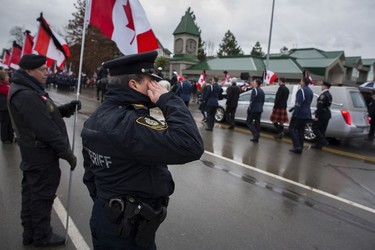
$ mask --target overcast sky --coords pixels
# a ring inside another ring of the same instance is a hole
[[[301,48],[314,47],[326,51],[343,50],[346,56],[360,56],[364,58],[375,58],[375,29],[374,25],[375,5],[375,0],[316,0],[312,1],[304,0],[275,0],[275,6],[272,37],[270,53],[278,53],[283,46],[290,48]],[[196,21],[202,32],[201,36],[204,41],[213,43],[216,51],[223,38],[225,33],[229,30],[233,33],[245,54],[249,54],[256,41],[260,42],[264,52],[267,52],[272,8],[272,0],[160,0],[156,1],[148,0],[140,0],[152,27],[155,33],[165,48],[173,52],[173,32],[189,6],[196,15]],[[1,0],[0,16],[1,20],[0,29],[0,48],[10,48],[10,29],[15,26],[20,26],[30,30],[34,34],[37,29],[37,18],[40,12],[44,12],[44,17],[54,29],[63,33],[69,19],[73,19],[71,14],[75,11],[74,4],[77,0]]]

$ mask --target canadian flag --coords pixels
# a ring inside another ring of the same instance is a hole
[[[230,82],[230,76],[229,72],[225,70],[223,73],[224,73],[224,78],[222,82],[221,81],[221,85],[225,85],[223,84]]]
[[[50,60],[47,60],[47,66],[50,67],[52,66],[53,60],[55,60],[59,68],[63,67],[66,58],[70,57],[70,52],[67,44],[65,40],[56,32],[52,29],[46,21],[42,15],[36,20],[40,22],[38,33],[35,39],[34,44],[33,50],[39,54],[44,55]]]
[[[34,42],[33,41],[34,37],[31,35],[29,30],[26,30],[24,33],[24,40],[23,44],[21,57],[26,54],[32,54],[32,50]]]
[[[303,77],[307,77],[310,81],[310,85],[315,85],[314,81],[313,80],[308,71],[304,70],[303,73]]]
[[[14,69],[18,69],[19,68],[18,64],[21,57],[22,49],[23,48],[14,41],[13,44],[11,51],[10,57],[9,66]]]
[[[105,35],[115,42],[120,51],[125,55],[139,53],[159,49],[158,42],[151,28],[150,24],[142,7],[138,0],[89,0],[88,7],[86,10],[86,17],[91,25],[98,27],[103,33]]]
[[[272,85],[277,78],[278,77],[276,73],[272,72],[273,71],[266,70],[265,72],[264,70],[263,82],[267,85],[271,84]]]
[[[204,82],[205,84],[206,79],[206,75],[205,70],[203,70],[198,80],[197,87],[197,88],[199,91],[202,85],[203,87]]]

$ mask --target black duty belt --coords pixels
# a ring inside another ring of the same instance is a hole
[[[134,237],[135,241],[138,246],[147,247],[154,239],[156,230],[166,217],[169,198],[149,199],[143,199],[132,196],[127,196],[125,197],[115,197],[109,200],[106,200],[99,197],[96,199],[105,205],[104,206],[107,210],[107,219],[112,223],[119,225],[119,235],[122,237]]]

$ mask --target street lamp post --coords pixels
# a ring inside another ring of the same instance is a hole
[[[273,23],[274,8],[275,0],[273,0],[272,7],[271,19],[270,28],[268,44],[267,58],[266,61],[266,70],[270,69],[269,68],[269,58],[271,42],[272,31]]]

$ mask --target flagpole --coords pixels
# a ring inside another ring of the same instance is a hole
[[[273,0],[272,7],[271,19],[270,28],[268,44],[268,48],[266,64],[266,70],[270,69],[269,68],[269,58],[271,42],[272,31],[273,23],[274,8],[275,0]]]
[[[86,15],[84,15],[84,19],[82,35],[82,39],[80,55],[78,78],[77,88],[76,95],[76,100],[78,100],[78,102],[80,97],[81,79],[82,69],[85,41],[85,37],[87,24],[87,20]],[[68,193],[67,202],[67,209],[66,207],[67,213],[66,224],[65,241],[67,244],[68,237],[69,217],[69,212],[71,192],[72,175],[73,171],[71,169],[69,179]],[[73,135],[72,138],[72,151],[74,154],[75,144],[76,129],[77,123],[78,114],[77,106],[74,117]],[[90,0],[86,0],[86,7],[85,12],[87,11],[88,1]]]

